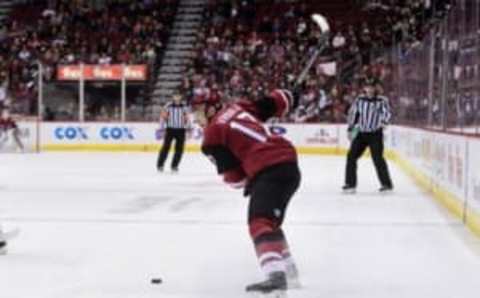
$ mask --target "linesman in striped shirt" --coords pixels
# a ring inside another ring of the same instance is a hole
[[[171,165],[172,172],[178,172],[178,168],[183,155],[186,136],[186,132],[190,125],[189,117],[188,116],[189,112],[188,106],[183,101],[180,93],[175,93],[173,96],[173,100],[166,105],[161,115],[161,125],[166,128],[165,131],[165,135],[162,147],[159,153],[157,164],[157,168],[159,172],[163,172],[164,168],[164,164],[167,158],[173,140],[175,140],[175,150]]]
[[[342,189],[346,193],[354,193],[357,185],[357,161],[368,146],[370,150],[373,162],[381,185],[379,192],[387,192],[393,190],[393,185],[390,176],[387,164],[383,155],[384,149],[384,140],[383,129],[390,123],[391,117],[391,112],[387,97],[379,95],[376,89],[379,82],[372,79],[368,79],[363,82],[363,93],[357,97],[350,108],[348,118],[348,132],[351,143],[347,158],[345,184]]]

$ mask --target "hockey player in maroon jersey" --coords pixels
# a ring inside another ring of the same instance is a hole
[[[204,138],[201,149],[215,164],[218,172],[226,183],[237,188],[244,188],[244,194],[250,197],[248,212],[248,221],[249,229],[260,265],[267,278],[267,280],[247,286],[246,291],[262,293],[283,292],[289,287],[298,286],[298,271],[291,255],[282,227],[287,207],[291,198],[298,188],[301,180],[296,151],[292,144],[281,136],[273,135],[263,126],[263,122],[273,117],[283,117],[297,104],[290,91],[277,89],[262,99],[255,102],[241,101],[230,104],[223,104],[217,100],[200,98],[191,102],[195,117],[204,130]]]
[[[11,130],[12,130],[12,134],[16,143],[18,147],[22,152],[24,151],[24,147],[20,139],[20,131],[15,121],[11,118],[8,110],[4,109],[2,112],[0,119],[0,137],[2,134],[6,134]]]

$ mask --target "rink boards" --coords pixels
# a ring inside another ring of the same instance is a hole
[[[442,133],[413,128],[395,127],[390,131],[388,146],[393,154],[393,158],[401,168],[414,178],[421,187],[432,193],[434,198],[456,215],[462,219],[471,230],[480,236],[480,175],[478,171],[480,164],[480,139],[466,136]]]
[[[480,174],[476,170],[480,165],[480,139],[441,133],[416,128],[392,127],[385,132],[385,141],[388,157],[397,163],[422,187],[433,194],[438,201],[466,223],[476,234],[480,235]],[[56,122],[54,123],[43,123],[39,126],[31,123],[20,123],[24,143],[38,146],[44,151],[158,151],[165,132],[157,123],[92,123]],[[268,126],[270,133],[284,136],[293,142],[301,154],[329,154],[340,155],[345,154],[349,144],[345,125],[293,124],[273,124]],[[186,151],[198,151],[202,136],[202,130],[195,126],[187,136]]]
[[[160,148],[165,132],[158,124],[152,123],[88,123],[84,124],[78,123],[44,123],[41,130],[41,150],[52,151],[84,150],[91,151],[156,151]],[[267,126],[271,134],[283,135],[292,141],[302,153],[321,153],[328,154],[345,153],[344,149],[348,144],[345,127],[340,125],[317,125],[313,124],[291,125],[276,124]],[[198,151],[203,135],[202,130],[198,127],[194,127],[187,135],[186,147],[188,151]]]

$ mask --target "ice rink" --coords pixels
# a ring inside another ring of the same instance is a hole
[[[179,174],[155,173],[156,153],[88,153],[43,153],[39,154],[0,154],[0,220],[6,228],[21,227],[21,235],[10,243],[8,256],[0,256],[0,298],[232,298],[249,297],[244,291],[245,285],[262,279],[245,225],[247,201],[239,191],[231,190],[222,183],[207,159],[198,154],[186,154]],[[361,160],[359,171],[359,187],[357,196],[343,195],[339,192],[343,181],[344,157],[301,157],[303,176],[301,189],[291,203],[285,227],[295,257],[301,270],[302,289],[289,291],[290,298],[477,298],[480,294],[480,240],[469,233],[460,221],[450,216],[390,162],[390,166],[396,189],[392,195],[377,194],[378,184],[370,159]],[[152,285],[149,280],[155,276],[164,280],[162,284]]]

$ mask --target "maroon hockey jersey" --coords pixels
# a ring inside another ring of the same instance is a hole
[[[5,118],[0,118],[0,130],[5,131],[12,129],[13,129],[17,128],[17,124],[13,120],[12,118],[8,118],[4,119]]]
[[[289,162],[296,162],[297,158],[296,150],[290,142],[281,136],[271,134],[262,124],[265,114],[260,105],[247,101],[242,101],[228,105],[218,112],[205,129],[202,150],[217,166],[218,173],[223,175],[225,181],[235,187],[243,186],[242,179],[253,179],[261,171],[274,165]],[[279,91],[269,98],[271,102],[266,104],[271,106],[271,116],[280,116],[285,115],[289,108],[288,98]]]

